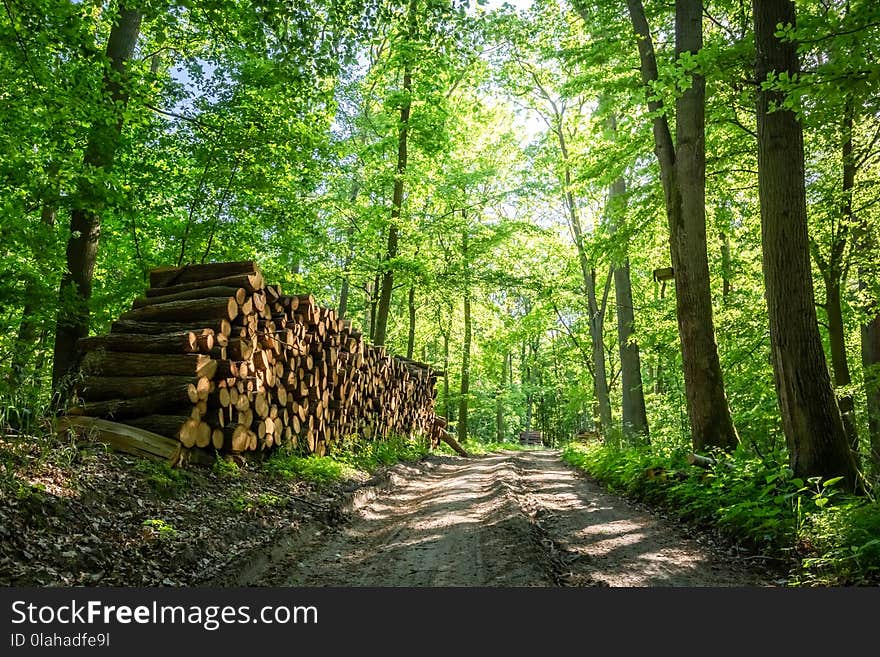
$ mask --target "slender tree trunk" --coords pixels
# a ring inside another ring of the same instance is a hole
[[[339,318],[345,318],[347,311],[347,307],[350,291],[350,269],[354,260],[354,243],[355,226],[352,222],[348,227],[346,231],[347,254],[344,263],[343,279],[341,285],[338,312]],[[351,190],[349,196],[349,202],[352,206],[356,202],[360,189],[359,180],[355,177],[352,182]]]
[[[721,233],[722,245],[721,243],[722,262],[722,301],[725,305],[732,289],[731,278],[731,269],[732,271],[730,248],[730,241],[729,236],[725,230]]]
[[[506,432],[504,418],[504,411],[503,398],[505,386],[508,375],[507,370],[508,364],[509,352],[504,352],[502,360],[502,366],[500,379],[496,394],[496,438],[497,442],[504,442]]]
[[[705,212],[705,139],[704,134],[705,80],[702,74],[694,73],[691,86],[676,100],[676,141],[675,146],[660,100],[648,100],[648,109],[652,113],[655,150],[660,166],[669,227],[671,259],[675,275],[677,316],[681,345],[684,382],[693,447],[696,451],[714,447],[731,450],[739,443],[727,402],[715,339],[707,251]],[[697,53],[702,47],[702,0],[676,0],[676,57],[686,53]],[[626,0],[638,42],[643,83],[649,88],[658,78],[654,48],[641,0]]]
[[[841,300],[840,279],[836,276],[831,276],[825,279],[826,295],[826,307],[833,376],[835,387],[851,385],[851,378],[846,355],[845,332],[842,313]]]
[[[804,157],[802,129],[793,111],[782,109],[782,93],[761,88],[769,74],[795,76],[800,72],[796,44],[775,37],[776,25],[795,25],[795,5],[789,0],[753,0],[756,57],[759,194],[761,208],[763,267],[770,325],[772,357],[777,394],[792,468],[797,477],[844,477],[847,489],[854,490],[857,484],[856,467],[833,392],[817,325],[810,264],[804,179]]]
[[[823,273],[826,292],[826,301],[825,306],[828,322],[828,332],[832,366],[833,384],[835,389],[848,386],[852,383],[846,354],[845,331],[842,313],[841,300],[841,275],[833,269]],[[854,400],[851,394],[845,393],[838,395],[838,404],[847,437],[857,463],[859,459],[859,437],[854,415]]]
[[[415,294],[415,289],[414,285],[411,285],[409,290],[408,299],[409,321],[407,348],[407,358],[412,358],[414,351],[416,317]]]
[[[861,325],[860,335],[861,339],[861,360],[864,371],[864,385],[868,418],[872,465],[875,476],[880,477],[880,314],[877,310],[877,301],[873,300],[871,310],[873,315],[867,323]],[[860,289],[864,293],[868,292],[866,283],[860,279]]]
[[[376,273],[371,287],[370,288],[369,313],[369,324],[371,341],[375,342],[375,337],[377,318],[378,294],[380,283],[380,274]]]
[[[633,340],[634,330],[634,312],[629,260],[627,256],[620,266],[614,268],[614,278],[619,351],[620,357],[622,396],[622,427],[626,436],[648,438],[648,427],[641,370],[640,356],[638,344]],[[609,191],[609,228],[613,233],[616,229],[616,223],[613,219],[616,204],[622,199],[625,193],[625,180],[619,177],[612,185]]]
[[[595,276],[586,251],[582,225],[575,198],[572,189],[571,171],[568,150],[562,126],[562,116],[556,115],[556,133],[562,158],[565,193],[564,198],[575,243],[587,298],[593,363],[594,394],[598,405],[600,432],[611,428],[612,418],[603,336],[605,304],[600,307],[597,298]]]
[[[470,372],[470,357],[472,337],[470,288],[469,283],[469,268],[468,229],[466,224],[462,234],[462,254],[464,274],[464,283],[463,306],[464,335],[462,351],[462,363],[460,387],[459,409],[457,431],[459,443],[466,442],[468,435],[469,378]]]
[[[447,332],[443,334],[443,353],[444,371],[448,374],[443,377],[444,411],[444,417],[450,418],[450,395],[449,376],[448,376],[450,360],[449,333]]]
[[[860,326],[860,352],[863,371],[870,446],[870,459],[874,476],[880,479],[880,307],[876,298],[872,298],[870,280],[876,280],[878,258],[876,237],[872,232],[865,213],[854,214],[852,204],[852,197],[856,171],[853,153],[853,123],[854,101],[850,96],[847,101],[844,117],[843,172],[844,220],[854,226],[854,250],[858,265],[858,284],[860,297],[868,302],[864,310],[866,319]]]
[[[398,251],[399,226],[404,196],[404,185],[408,156],[407,148],[409,123],[411,111],[412,70],[407,56],[403,71],[403,99],[400,109],[400,116],[396,173],[394,181],[391,216],[388,232],[385,265],[383,269],[373,342],[377,345],[385,345],[388,319],[394,282],[394,273],[392,261],[396,256]],[[415,37],[415,28],[417,17],[417,0],[410,0],[408,12],[408,38],[412,41]]]
[[[118,19],[111,29],[106,50],[109,66],[103,78],[104,105],[102,109],[107,115],[97,117],[92,124],[83,159],[83,174],[78,181],[75,205],[71,213],[70,232],[66,256],[67,266],[60,285],[58,319],[57,317],[52,383],[54,392],[66,395],[65,389],[68,378],[78,366],[77,340],[88,334],[90,320],[89,306],[100,231],[100,216],[106,202],[104,184],[95,180],[112,168],[123,124],[128,95],[124,83],[126,64],[133,52],[138,38],[142,17],[140,10],[130,9],[123,3],[120,7]]]

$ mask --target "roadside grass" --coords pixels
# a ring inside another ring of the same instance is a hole
[[[689,465],[686,460],[689,449],[658,446],[623,446],[597,443],[589,446],[570,444],[564,447],[562,457],[568,463],[585,471],[603,483],[608,490],[664,508],[685,521],[716,530],[727,539],[760,554],[792,564],[788,584],[798,586],[876,585],[880,580],[880,505],[874,498],[849,496],[839,489],[839,478],[823,481],[819,478],[804,480],[793,477],[784,451],[761,458],[741,448],[729,455],[718,454],[716,466],[706,470]]]
[[[383,440],[359,441],[349,437],[331,454],[324,456],[313,455],[282,448],[266,460],[263,467],[270,472],[285,478],[295,478],[319,485],[327,485],[347,479],[356,478],[360,475],[369,475],[379,468],[390,466],[402,461],[415,461],[429,453],[426,446],[420,441],[400,436],[393,436]]]

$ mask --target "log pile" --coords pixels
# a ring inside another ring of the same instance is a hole
[[[150,286],[112,326],[110,334],[80,339],[83,378],[77,389],[78,402],[68,413],[108,419],[179,440],[184,447],[214,448],[228,452],[262,451],[278,445],[302,446],[322,456],[349,435],[374,440],[393,434],[427,436],[434,425],[435,382],[438,373],[425,364],[388,354],[384,348],[370,345],[348,320],[338,318],[334,310],[319,306],[311,295],[285,295],[277,285],[267,285],[255,262],[243,261],[155,269],[150,272]]]
[[[539,446],[543,445],[543,439],[542,432],[533,430],[529,431],[521,431],[519,435],[519,440],[521,445],[535,445]]]

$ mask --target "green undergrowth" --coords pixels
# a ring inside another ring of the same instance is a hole
[[[517,442],[484,442],[473,440],[462,443],[462,447],[471,455],[483,455],[500,451],[524,451],[540,449],[545,449],[545,447],[528,445],[522,445]],[[458,454],[446,443],[441,442],[433,451],[437,453],[456,456]]]
[[[307,455],[295,450],[281,449],[265,461],[264,466],[268,471],[283,477],[300,479],[320,485],[325,485],[357,477],[359,473],[370,474],[380,467],[393,465],[399,462],[417,460],[427,453],[426,447],[417,440],[395,436],[386,439],[373,441],[347,440],[331,454],[326,456]]]
[[[803,480],[793,476],[783,452],[761,458],[743,449],[721,457],[713,468],[706,470],[689,465],[685,459],[690,450],[652,446],[624,447],[602,444],[587,446],[570,444],[563,449],[563,460],[584,470],[604,484],[610,491],[665,508],[685,521],[715,529],[729,540],[764,555],[791,563],[790,584],[811,586],[870,585],[880,583],[880,506],[875,499],[847,495],[839,489],[839,478],[823,481],[818,478]]]

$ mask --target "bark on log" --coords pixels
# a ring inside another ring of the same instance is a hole
[[[218,320],[235,320],[239,313],[239,305],[234,297],[207,297],[203,298],[166,302],[133,309],[121,315],[120,319],[130,320],[160,322],[196,322]]]
[[[171,376],[122,376],[118,377],[86,376],[77,387],[80,396],[86,401],[93,402],[115,399],[129,399],[156,394],[171,388],[185,387],[191,384],[199,388],[210,388],[210,380],[206,377],[199,377]]]
[[[193,290],[201,290],[214,287],[222,287],[243,288],[248,292],[253,292],[262,288],[264,284],[263,274],[258,273],[254,274],[244,274],[225,277],[211,280],[197,281],[166,287],[150,287],[145,292],[146,297],[162,297],[173,294],[177,294]]]
[[[195,282],[200,282],[239,275],[257,274],[260,270],[254,261],[236,261],[234,262],[224,262],[189,265],[181,267],[158,267],[149,272],[150,288],[166,287]]]
[[[179,464],[185,455],[188,461],[209,464],[214,460],[203,452],[194,451],[184,453],[180,442],[152,432],[127,425],[97,418],[81,416],[82,417],[62,417],[55,422],[56,432],[72,431],[81,439],[92,440],[106,444],[115,450],[164,462],[173,466]]]
[[[172,375],[204,377],[213,378],[218,368],[218,362],[207,356],[191,354],[176,355],[160,354],[145,354],[125,352],[115,352],[99,351],[86,354],[82,362],[82,370],[87,374],[102,374],[106,376],[143,376]]]
[[[460,455],[464,457],[469,457],[469,455],[461,446],[457,441],[449,432],[444,430],[440,434],[440,439],[447,443],[451,447]]]
[[[197,299],[209,297],[234,297],[238,303],[243,303],[247,296],[248,292],[245,287],[223,286],[212,286],[204,288],[197,288],[159,296],[155,295],[151,296],[144,296],[136,298],[132,304],[133,308],[138,308],[159,303],[166,303],[172,301]],[[165,288],[157,288],[161,290]]]
[[[113,399],[101,401],[87,402],[72,407],[69,411],[69,415],[82,415],[96,417],[112,418],[117,420],[154,414],[161,414],[167,412],[190,408],[194,404],[190,397],[190,384],[175,387],[146,396],[127,399]]]
[[[214,333],[215,337],[219,335],[228,336],[232,334],[232,326],[230,321],[225,319],[193,322],[156,322],[119,319],[111,325],[111,334],[148,334],[152,335],[188,331],[193,331],[199,334],[203,334],[207,331]]]
[[[179,440],[179,433],[182,426],[188,421],[192,419],[190,415],[175,415],[153,414],[141,417],[129,418],[125,420],[125,424],[165,436],[175,440]]]
[[[78,342],[79,349],[83,352],[101,350],[140,353],[195,353],[199,348],[199,338],[194,331],[180,332],[151,335],[125,334],[114,334],[81,338]]]

